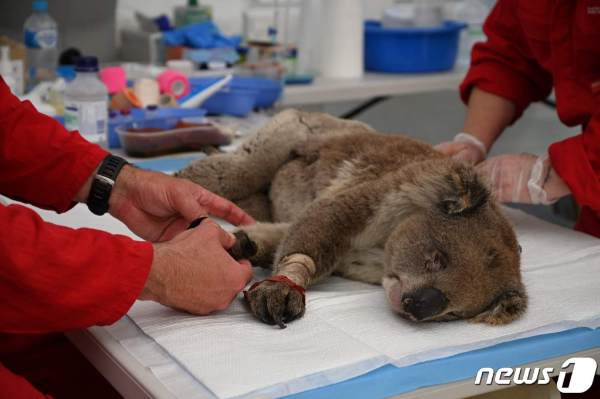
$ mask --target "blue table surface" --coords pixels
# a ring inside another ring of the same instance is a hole
[[[557,333],[548,334],[512,341],[481,349],[441,359],[416,364],[411,366],[399,368],[392,365],[387,365],[355,378],[333,385],[285,397],[289,399],[315,399],[339,397],[350,399],[378,399],[400,394],[424,387],[452,382],[474,377],[480,368],[489,367],[496,369],[503,367],[512,367],[594,348],[600,346],[600,329],[579,328]],[[167,158],[137,162],[136,166],[145,169],[160,171],[171,171],[180,169],[198,157],[186,157],[184,158]]]

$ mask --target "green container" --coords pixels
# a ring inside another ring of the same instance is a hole
[[[199,5],[197,0],[189,0],[187,6],[181,6],[175,8],[175,27],[180,28],[189,25],[203,22],[212,20],[212,11],[211,7]]]

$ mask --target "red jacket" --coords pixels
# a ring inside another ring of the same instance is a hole
[[[583,207],[581,217],[575,229],[600,237],[600,0],[499,0],[483,27],[488,40],[475,46],[472,53],[472,63],[468,74],[460,88],[462,100],[467,103],[472,86],[476,86],[482,90],[502,96],[514,102],[517,108],[516,121],[532,101],[539,101],[547,97],[554,86],[556,95],[558,116],[562,122],[569,126],[582,125],[582,134],[551,145],[549,153],[553,167],[566,182],[578,203]]]
[[[44,222],[35,211],[19,205],[0,205],[0,334],[0,347],[0,353],[10,351],[11,334],[40,334],[112,324],[125,314],[138,296],[146,280],[152,261],[153,249],[151,244],[90,229],[75,230]],[[80,187],[108,153],[97,146],[89,143],[76,132],[69,132],[53,119],[38,113],[29,102],[22,103],[12,95],[0,76],[0,194],[24,202],[61,213],[76,205],[72,201]],[[12,398],[26,397],[33,388],[25,388],[24,380],[14,376],[0,365],[0,398],[3,392],[12,392]]]

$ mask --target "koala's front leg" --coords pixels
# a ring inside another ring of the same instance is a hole
[[[330,199],[322,199],[315,202],[290,226],[288,233],[279,248],[275,260],[276,275],[285,277],[291,281],[279,281],[265,280],[249,291],[245,292],[245,297],[253,314],[269,324],[276,324],[284,328],[284,323],[304,315],[305,307],[301,291],[317,280],[330,274],[346,252],[351,248],[352,238],[365,229],[375,210],[374,204],[379,200],[380,193],[363,185]]]

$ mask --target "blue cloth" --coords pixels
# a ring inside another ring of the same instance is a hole
[[[199,156],[195,156],[179,158],[165,158],[157,159],[135,162],[133,165],[142,169],[165,172],[169,172],[179,170],[185,167],[189,163],[195,160],[205,156],[204,154]]]
[[[578,328],[557,333],[541,335],[512,341],[489,347],[445,358],[421,363],[401,368],[390,365],[385,366],[363,375],[340,383],[285,397],[289,399],[312,399],[329,398],[364,399],[379,399],[412,391],[419,388],[447,383],[475,377],[480,368],[490,367],[496,370],[501,367],[514,367],[528,363],[590,349],[600,346],[600,329]]]
[[[211,21],[206,21],[201,23],[186,26],[179,29],[163,33],[162,37],[167,45],[176,46],[187,46],[197,48],[222,48],[231,47],[236,48],[241,42],[241,38],[238,36],[227,37],[222,34],[217,26]]]

